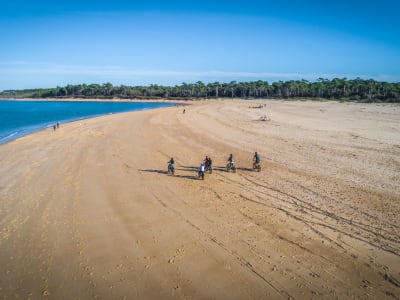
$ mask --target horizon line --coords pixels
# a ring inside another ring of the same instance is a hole
[[[47,81],[52,85],[62,86],[78,82],[108,82],[113,83],[120,82],[119,85],[129,85],[133,86],[157,84],[158,85],[176,85],[192,81],[193,82],[201,81],[205,83],[211,83],[220,81],[227,82],[235,81],[240,82],[248,80],[255,81],[261,80],[275,82],[283,80],[299,80],[316,81],[320,78],[329,79],[338,78],[342,79],[359,78],[366,80],[370,79],[395,83],[400,82],[400,75],[387,74],[383,73],[377,74],[355,74],[312,72],[272,72],[205,70],[194,70],[192,71],[182,70],[131,68],[116,66],[90,66],[66,65],[43,63],[15,62],[0,62],[0,76],[18,75],[20,80],[22,76],[27,76],[26,81],[32,81],[30,85],[39,85],[38,80],[43,81]],[[54,83],[54,77],[60,76],[58,83]],[[5,90],[15,90],[19,88],[6,88]],[[40,76],[52,76],[48,78],[38,78]],[[44,82],[40,85],[47,85]]]

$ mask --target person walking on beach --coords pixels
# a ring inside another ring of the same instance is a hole
[[[53,125],[53,131],[57,130],[56,129],[56,125]]]

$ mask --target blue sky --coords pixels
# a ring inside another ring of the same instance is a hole
[[[379,1],[292,1],[288,0],[272,1],[142,1],[27,1],[15,0],[0,4],[0,90],[63,86],[69,84],[110,82],[115,85],[144,85],[155,84],[172,85],[195,81],[212,82],[266,80],[270,82],[279,80],[302,79],[313,81],[320,77],[329,78],[340,77],[373,79],[394,82],[400,82],[400,26],[398,20],[400,1],[383,0]]]

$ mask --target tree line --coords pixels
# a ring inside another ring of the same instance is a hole
[[[303,79],[298,80],[281,81],[270,83],[261,80],[249,82],[240,82],[232,81],[228,83],[215,82],[206,84],[201,81],[194,83],[184,83],[173,86],[166,86],[154,84],[147,86],[129,86],[123,85],[115,86],[110,83],[98,84],[82,84],[44,89],[14,90],[6,90],[0,93],[0,97],[27,98],[53,98],[57,99],[70,98],[92,98],[109,99],[113,98],[130,99],[196,99],[219,98],[267,98],[290,99],[325,99],[349,101],[380,102],[400,102],[400,82],[396,83],[382,82],[371,79],[366,80],[359,78],[349,80],[345,78],[335,78],[331,80],[318,77],[317,81],[311,82]]]

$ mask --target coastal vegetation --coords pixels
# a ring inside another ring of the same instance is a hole
[[[400,82],[394,83],[382,82],[371,79],[366,80],[359,78],[354,79],[340,78],[328,79],[320,78],[313,82],[305,80],[297,80],[281,81],[270,83],[266,81],[239,82],[233,81],[226,83],[215,82],[206,84],[201,81],[194,83],[184,83],[173,86],[166,86],[154,84],[147,86],[129,86],[125,85],[115,86],[111,83],[97,84],[79,84],[75,85],[69,84],[63,87],[41,89],[7,90],[0,93],[0,98],[53,98],[57,99],[70,98],[92,98],[109,99],[113,98],[130,99],[196,99],[219,98],[257,98],[294,99],[322,99],[346,101],[379,102],[400,102]]]

